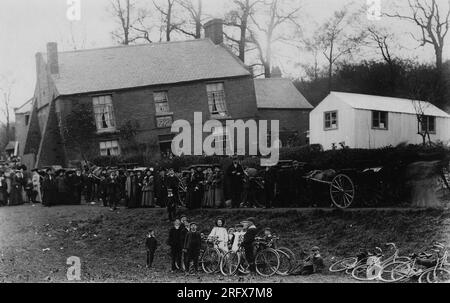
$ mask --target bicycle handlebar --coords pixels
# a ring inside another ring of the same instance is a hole
[[[384,245],[389,246],[390,246],[394,249],[396,250],[397,248],[396,244],[392,242],[389,242]]]

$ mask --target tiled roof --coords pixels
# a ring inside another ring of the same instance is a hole
[[[298,90],[289,79],[279,78],[269,78],[267,79],[256,79],[254,80],[257,103],[257,108],[291,109],[312,109],[313,107]]]
[[[122,46],[76,51],[58,52],[59,70],[59,75],[52,75],[58,91],[62,95],[129,88],[164,84],[168,84],[198,80],[223,78],[241,76],[250,74],[243,64],[234,57],[222,46],[213,44],[209,39],[156,43],[141,45]]]
[[[330,95],[350,105],[352,108],[381,111],[396,112],[401,113],[416,114],[415,105],[420,107],[423,111],[425,115],[441,117],[450,117],[447,113],[430,103],[425,101],[414,101],[407,99],[388,97],[371,95],[337,92],[332,91]]]

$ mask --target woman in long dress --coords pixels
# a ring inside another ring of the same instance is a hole
[[[225,227],[225,221],[222,217],[218,217],[216,220],[215,225],[209,235],[208,238],[215,238],[218,240],[218,244],[215,244],[215,246],[224,252],[228,252],[228,243],[229,237],[227,229]]]
[[[11,174],[11,191],[10,195],[11,197],[10,204],[13,205],[18,205],[23,204],[22,193],[23,188],[22,179],[20,175],[20,171],[14,172],[16,173]]]
[[[214,186],[214,206],[218,208],[223,207],[224,202],[223,183],[223,177],[222,173],[219,168],[220,167],[216,167],[214,171],[213,188]]]
[[[213,202],[211,200],[211,190],[212,186],[213,176],[211,168],[207,168],[204,172],[204,190],[203,195],[202,206],[205,208],[209,208],[213,206]]]
[[[142,191],[142,206],[145,207],[154,207],[154,178],[151,171],[147,171],[145,178],[144,176]]]

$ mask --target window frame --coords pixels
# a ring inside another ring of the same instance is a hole
[[[389,130],[389,120],[388,122],[389,116],[389,112],[387,111],[372,110],[371,113],[371,125],[372,129],[377,130]],[[386,115],[385,120],[385,127],[375,126],[374,123],[375,119],[375,114],[378,114],[378,122],[380,125],[381,121],[381,114],[385,114]]]
[[[332,111],[328,111],[324,112],[323,121],[323,126],[325,131],[337,130],[339,127],[339,121],[338,110],[334,110]],[[332,114],[335,113],[336,115],[336,124],[335,122],[336,127],[326,127],[326,123],[327,119],[326,118],[327,114],[330,114],[330,126],[332,125],[332,121],[331,114]]]
[[[91,96],[94,115],[95,125],[96,125],[97,133],[112,132],[116,131],[116,120],[114,110],[113,99],[113,95],[111,94],[103,94],[99,95],[93,95]],[[97,115],[101,113],[96,113],[96,108],[100,108],[101,106],[105,106],[105,105],[110,107],[109,118],[109,124],[113,126],[111,126],[106,128],[99,128],[99,124],[97,119]],[[95,104],[94,100],[101,97],[109,97],[111,102],[109,103],[111,104]]]
[[[121,151],[119,141],[118,139],[112,139],[108,140],[103,140],[99,141],[99,148],[100,156],[119,156],[121,155]],[[116,142],[117,144],[117,146],[112,147],[114,146],[103,148],[102,147],[102,143],[106,144],[107,143],[113,143],[111,142]],[[117,148],[117,154],[114,155],[110,153],[110,155],[108,155],[108,150],[114,149],[112,148]],[[104,150],[106,150],[106,154],[102,154],[103,149]]]
[[[425,115],[424,114],[424,118],[426,119],[426,124],[427,132],[430,134],[436,134],[437,132],[436,128],[437,128],[436,122],[436,118],[435,116]],[[433,122],[434,129],[432,130],[429,129],[430,123],[429,124],[430,118],[432,118]],[[422,133],[424,132],[423,127],[423,120],[420,124],[420,130]]]
[[[207,103],[209,112],[211,117],[218,118],[228,118],[230,117],[227,104],[227,100],[225,90],[225,82],[223,81],[217,81],[213,82],[207,82],[206,85]],[[222,86],[223,98],[223,103],[221,104],[224,108],[223,115],[221,113],[223,112],[217,111],[218,112],[213,112],[211,106],[215,104],[217,109],[217,101],[212,104],[210,104],[210,95],[215,92],[219,92],[218,90],[214,91],[212,91],[208,90],[208,86],[216,85],[220,85],[219,84]]]
[[[161,129],[170,128],[173,123],[173,113],[170,109],[169,96],[168,90],[156,90],[152,92],[154,106],[155,112],[155,128],[157,129]],[[168,117],[170,117],[171,121],[170,125],[164,126],[158,126],[158,120],[163,119]],[[157,104],[161,104],[159,103],[166,103],[168,111],[166,112],[158,112],[157,105]],[[157,101],[156,96],[161,93],[164,93],[166,101]]]

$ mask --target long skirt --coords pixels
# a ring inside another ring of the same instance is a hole
[[[145,207],[153,207],[154,205],[154,198],[153,200],[154,194],[152,190],[145,190],[143,191],[142,192],[142,206]]]
[[[224,203],[224,197],[223,188],[220,186],[216,186],[214,190],[214,206],[217,207],[222,207]]]
[[[211,203],[211,194],[210,196],[211,187],[210,185],[206,185],[204,188],[204,190],[202,200],[202,207],[206,208],[210,208],[212,206]]]

